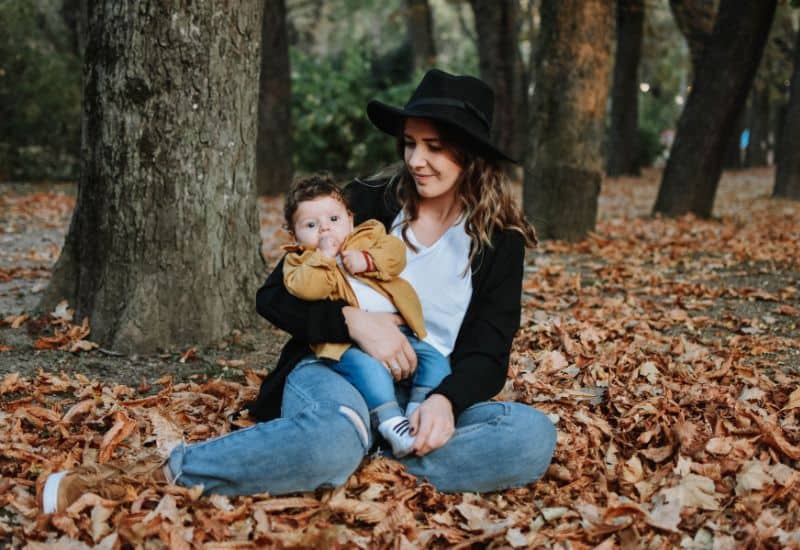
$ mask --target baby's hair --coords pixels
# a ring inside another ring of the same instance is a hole
[[[330,196],[339,201],[350,211],[349,205],[342,191],[333,178],[329,173],[317,173],[294,180],[287,193],[284,208],[285,228],[290,231],[293,231],[293,217],[297,210],[299,203],[316,199],[320,197]]]

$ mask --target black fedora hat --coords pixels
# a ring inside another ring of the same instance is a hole
[[[494,93],[490,87],[480,79],[470,76],[456,76],[437,69],[432,69],[427,72],[407,103],[403,108],[394,107],[376,100],[370,101],[367,106],[367,114],[371,122],[380,130],[393,136],[399,136],[403,129],[404,120],[409,117],[426,118],[445,123],[462,131],[483,151],[489,154],[511,162],[517,162],[491,143],[490,136],[494,105]]]

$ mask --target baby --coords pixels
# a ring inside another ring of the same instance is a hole
[[[371,419],[378,427],[379,433],[390,443],[394,456],[399,458],[410,453],[414,442],[408,418],[425,398],[450,372],[448,359],[423,339],[426,335],[419,299],[410,284],[399,276],[406,264],[406,251],[404,243],[396,237],[387,234],[383,225],[377,220],[369,220],[354,228],[353,217],[339,188],[329,176],[315,175],[295,181],[288,193],[284,210],[286,224],[297,244],[285,247],[284,280],[287,291],[303,300],[341,299],[366,311],[398,313],[406,322],[401,328],[418,357],[406,411],[402,411],[397,401],[393,378],[383,363],[350,344],[324,343],[311,346],[317,357],[329,360],[330,367],[343,376],[360,391],[368,405]]]

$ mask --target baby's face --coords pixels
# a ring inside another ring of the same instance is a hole
[[[298,244],[314,247],[320,247],[320,241],[326,239],[326,247],[333,248],[337,253],[344,240],[353,231],[353,219],[344,204],[332,196],[323,196],[312,200],[300,202],[294,215],[293,222],[293,233]]]

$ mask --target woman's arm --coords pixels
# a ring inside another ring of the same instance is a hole
[[[456,346],[450,357],[452,371],[417,409],[410,419],[415,438],[414,450],[416,454],[422,456],[444,445],[455,432],[455,417],[472,404],[490,399],[502,389],[506,379],[511,345],[520,321],[521,305],[520,301],[524,260],[524,243],[521,236],[512,232],[506,232],[496,237],[494,249],[485,253],[483,268],[487,270],[485,277],[473,291],[473,300],[460,331]]]
[[[343,300],[330,300],[304,301],[290,294],[284,284],[284,258],[278,264],[257,293],[256,300],[256,308],[259,314],[279,328],[286,331],[294,337],[309,344],[325,342],[347,342],[351,340],[342,310],[348,303]]]
[[[385,313],[369,313],[348,305],[345,300],[329,300],[307,301],[299,299],[288,292],[284,284],[284,257],[257,293],[256,301],[258,313],[278,327],[300,340],[310,344],[325,342],[355,342],[362,350],[388,366],[395,364],[399,367],[399,373],[393,375],[400,379],[409,376],[416,367],[416,357],[405,336],[399,331],[397,315]]]

